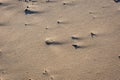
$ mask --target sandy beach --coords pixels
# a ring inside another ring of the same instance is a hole
[[[0,0],[0,80],[120,80],[120,1],[116,2],[113,0]]]

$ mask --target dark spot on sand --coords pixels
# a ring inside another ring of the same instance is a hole
[[[27,9],[25,9],[24,12],[26,15],[29,14],[35,14],[40,13],[38,11],[34,11]]]
[[[47,27],[44,29],[48,30],[50,28]]]
[[[10,4],[8,3],[4,3],[0,2],[0,6],[8,6]]]
[[[50,41],[48,40],[44,42],[48,45],[58,45],[62,44],[62,43],[55,41]]]
[[[25,24],[26,27],[28,24]]]
[[[48,76],[49,75],[47,70],[44,70],[44,72],[42,74],[46,76]]]
[[[75,44],[71,45],[76,49],[80,48],[80,45]]]
[[[46,3],[52,3],[57,1],[50,0],[46,0]]]
[[[1,1],[0,4],[1,5],[2,5]]]
[[[114,0],[114,2],[118,3],[119,1],[120,3],[120,0]]]
[[[33,79],[29,79],[27,80],[31,80]]]
[[[49,78],[52,80],[54,80],[54,77],[52,76]]]
[[[26,7],[29,8],[29,6]]]
[[[80,38],[76,36],[71,36],[71,39],[75,40],[79,40]]]
[[[92,38],[97,36],[96,35],[96,34],[92,32],[90,34]]]
[[[63,5],[66,5],[68,3],[64,2],[63,1]]]
[[[46,2],[50,2],[50,0],[46,0]]]
[[[62,22],[58,21],[57,20],[57,24],[60,24]]]
[[[118,57],[120,60],[120,55]]]

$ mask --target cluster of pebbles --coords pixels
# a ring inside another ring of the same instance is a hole
[[[63,43],[59,41],[54,40],[56,39],[47,38],[45,41],[45,44],[48,45],[59,45]],[[74,43],[70,46],[72,46],[76,49],[80,48],[84,48],[82,47],[84,46],[77,43]],[[70,39],[75,40],[80,40],[80,37],[75,35],[74,35],[70,37],[72,38]],[[96,34],[91,32],[90,34],[91,38],[97,37],[96,36]]]

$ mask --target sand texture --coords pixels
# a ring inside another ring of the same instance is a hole
[[[116,2],[113,0],[0,0],[0,80],[120,80],[120,1]]]

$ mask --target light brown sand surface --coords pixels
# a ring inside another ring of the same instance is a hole
[[[46,0],[37,0],[37,2],[27,2],[15,0],[0,0],[1,5],[0,6],[0,80],[120,80],[120,57],[119,59],[120,53],[120,3],[116,3],[112,0],[51,0],[50,2],[46,2]],[[39,13],[25,15],[24,11],[28,5],[29,6],[28,10],[34,11],[38,11]],[[48,45],[44,42],[49,39],[53,44]],[[91,31],[97,35],[92,38],[90,35]],[[75,49],[72,45],[74,44],[80,47]],[[71,39],[72,36],[76,37],[78,39]],[[64,2],[67,5],[63,5]],[[57,23],[59,20],[59,24]]]

